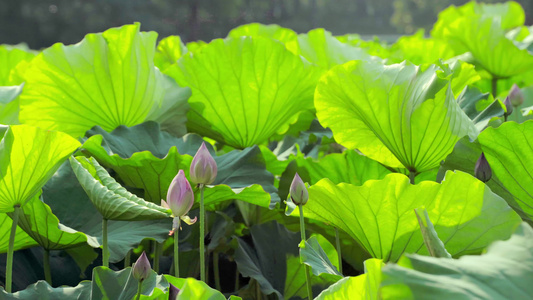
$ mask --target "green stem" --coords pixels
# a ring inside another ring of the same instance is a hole
[[[142,282],[144,281],[139,281],[138,286],[138,288],[136,296],[136,300],[139,300],[141,295],[142,289]]]
[[[221,291],[220,277],[219,274],[219,254],[218,252],[214,252],[213,255],[213,265],[215,282],[215,286],[217,290]]]
[[[204,243],[205,235],[205,218],[204,195],[204,186],[205,185],[201,184],[199,185],[200,191],[200,245],[200,275],[201,281],[206,282],[205,265],[205,247]]]
[[[11,294],[12,288],[12,272],[13,264],[14,244],[16,232],[19,216],[20,210],[20,206],[14,206],[14,212],[12,216],[13,223],[12,224],[9,241],[8,248],[7,256],[6,277],[6,291]]]
[[[154,241],[154,255],[153,266],[153,270],[157,273],[155,274],[159,274],[160,256],[161,256],[162,248],[162,243],[158,243],[157,241]]]
[[[304,217],[303,206],[304,205],[300,204],[298,205],[299,209],[300,219],[300,223],[301,237],[303,242],[307,241],[306,240],[305,229]],[[305,263],[305,267],[306,281],[307,285],[308,299],[313,299],[312,293],[311,282],[309,271],[309,266]]]
[[[508,119],[508,115],[506,114],[504,114],[504,122],[507,122]]]
[[[236,269],[235,284],[234,288],[235,292],[239,290],[240,287],[239,282],[239,271],[237,267]]]
[[[410,170],[409,172],[409,176],[410,184],[414,185],[415,183],[415,177],[417,176],[417,172],[415,171]]]
[[[103,257],[103,266],[105,267],[109,267],[109,260],[108,241],[108,228],[107,224],[108,220],[104,218],[102,223],[102,227],[103,251],[102,253]]]
[[[492,94],[494,98],[495,100],[497,96],[497,88],[498,90],[497,86],[498,78],[497,78],[493,76],[492,80],[491,81]]]
[[[126,255],[124,262],[124,268],[131,266],[131,256],[132,250],[129,250]]]
[[[48,282],[49,285],[52,286],[52,281],[50,263],[50,251],[46,249],[44,250],[43,265],[45,278],[46,282]]]
[[[178,239],[179,228],[176,228],[174,231],[174,276],[178,278],[179,278],[179,237]]]
[[[335,227],[335,233],[336,245],[338,256],[339,271],[342,275],[343,274],[342,259],[341,246],[340,241],[339,232],[337,227]]]
[[[256,285],[256,300],[261,300],[262,298],[262,294],[259,283],[258,281],[255,281]]]

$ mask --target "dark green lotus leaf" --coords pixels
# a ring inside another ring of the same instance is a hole
[[[112,178],[104,168],[99,165],[97,161],[93,158],[88,159],[84,157],[71,157],[70,162],[73,170],[80,183],[95,206],[101,214],[103,218],[108,220],[135,221],[161,219],[170,217],[170,210],[142,199],[129,192]]]
[[[159,204],[161,199],[165,199],[169,184],[181,168],[188,177],[192,157],[197,151],[203,140],[198,135],[190,134],[179,139],[159,131],[158,123],[149,122],[129,128],[122,126],[110,133],[96,127],[86,134],[91,137],[83,144],[84,151],[98,159],[103,166],[114,169],[127,186],[144,189],[146,200]],[[268,208],[271,203],[279,202],[277,191],[273,185],[273,177],[265,168],[265,164],[261,152],[258,147],[253,147],[240,151],[236,150],[217,157],[209,144],[208,146],[217,163],[218,174],[213,186],[208,186],[205,191],[204,198],[205,204],[209,205],[232,199],[238,199]],[[199,201],[199,195],[195,198]]]
[[[319,275],[323,273],[338,276],[340,277],[338,279],[342,278],[342,274],[338,271],[336,266],[334,266],[330,259],[328,255],[322,247],[316,235],[312,235],[305,243],[305,246],[300,248],[300,255],[302,263],[309,265],[314,275]],[[329,248],[329,250],[336,254],[336,252],[332,245],[320,235],[322,244]],[[338,266],[338,259],[337,264]]]
[[[49,285],[46,281],[40,280],[24,289],[24,290],[12,294],[8,293],[2,288],[0,288],[0,296],[2,299],[11,300],[20,299],[18,300],[35,299],[45,300],[64,299],[91,300],[91,290],[91,281],[83,281],[74,287],[70,287],[66,286],[54,288]]]
[[[281,42],[285,44],[292,42],[296,42],[298,36],[296,32],[291,29],[287,28],[274,24],[266,25],[258,23],[252,23],[248,24],[242,25],[231,30],[228,34],[227,38],[238,38],[243,36],[258,37],[258,36],[263,37],[270,38]]]
[[[382,283],[380,291],[383,299],[419,299],[431,294],[431,299],[528,299],[533,292],[533,286],[529,280],[533,271],[533,229],[523,222],[509,240],[494,242],[488,249],[486,253],[479,256],[465,256],[458,259],[435,258],[412,254],[408,254],[402,257],[397,264],[389,264],[382,269],[383,273]]]
[[[367,60],[371,57],[365,50],[343,43],[336,38],[329,32],[320,27],[312,30],[305,34],[298,35],[298,43],[297,47],[288,45],[288,48],[295,53],[302,56],[311,62],[325,69],[329,69],[336,65],[342,64],[352,60]]]
[[[490,93],[482,93],[475,87],[467,86],[458,97],[457,101],[460,107],[473,122],[478,130],[481,131],[487,126],[491,118],[503,116],[504,111],[499,101],[495,100]]]
[[[517,206],[518,210],[522,211],[530,220],[533,216],[533,187],[530,183],[533,178],[533,166],[529,163],[533,158],[533,146],[529,141],[533,139],[533,121],[530,120],[520,124],[513,122],[506,122],[497,128],[488,128],[480,134],[478,140],[490,166],[494,175],[499,179],[505,189],[511,193]]]
[[[68,162],[61,166],[56,174],[43,188],[43,199],[50,207],[61,223],[67,226],[97,239],[99,246],[102,244],[102,217],[98,211],[93,205],[74,174]],[[164,242],[167,238],[172,225],[171,217],[166,219],[128,222],[129,221],[108,221],[108,245],[110,252],[110,262],[117,262],[123,259],[129,250],[138,246],[141,241],[146,238],[154,239],[158,242]],[[76,198],[76,202],[71,200]]]
[[[14,125],[9,127],[0,143],[0,212],[10,212],[14,210],[15,205],[23,206],[35,196],[39,193],[43,185],[50,179],[61,164],[74,150],[80,146],[79,142],[66,134],[61,132],[49,131],[39,128],[26,125]]]
[[[93,247],[100,247],[95,238],[86,235],[60,223],[58,219],[52,212],[49,206],[46,204],[37,196],[21,208],[22,212],[19,216],[18,226],[21,228],[43,248],[49,250],[61,250],[75,247],[81,244],[87,243]]]
[[[378,259],[369,259],[364,262],[365,268],[364,274],[354,277],[345,277],[322,292],[315,300],[353,299],[355,300],[378,299],[379,297],[378,289],[381,282],[381,269],[384,265],[382,261]]]
[[[253,243],[249,244],[241,238],[238,239],[239,247],[235,253],[235,260],[240,273],[245,277],[250,277],[256,280],[260,284],[262,292],[267,295],[274,294],[281,298],[283,298],[287,273],[287,255],[291,253],[294,257],[298,255],[298,245],[300,241],[300,235],[297,233],[290,232],[284,227],[276,222],[270,222],[259,225],[251,226],[250,231]]]
[[[317,80],[321,73],[320,69],[310,65],[288,50],[279,42],[268,38],[258,37],[243,37],[241,38],[216,39],[193,54],[188,54],[179,59],[178,64],[167,68],[164,72],[176,80],[180,86],[189,86],[192,90],[192,97],[188,100],[191,108],[188,114],[188,128],[190,132],[195,132],[230,146],[241,149],[265,142],[273,135],[285,133],[291,124],[297,121],[300,113],[313,109],[312,99]]]
[[[288,255],[287,262],[287,273],[285,285],[284,298],[287,299],[292,299],[295,297],[299,297],[303,299],[307,298],[307,289],[305,271],[305,264],[302,264],[299,257]],[[339,280],[339,276],[327,274],[323,274],[319,276],[311,275],[311,282],[313,293],[315,296],[325,289]]]
[[[49,129],[61,130],[73,136],[81,136],[89,129],[96,125],[110,131],[121,125],[131,126],[144,122],[156,107],[163,110],[174,108],[167,103],[162,103],[167,89],[164,76],[153,64],[157,32],[140,32],[140,23],[135,24],[109,29],[102,33],[89,34],[79,43],[67,46],[58,43],[46,49],[33,59],[31,65],[24,75],[25,83],[24,92],[21,96],[20,118],[21,122]]]
[[[401,174],[389,174],[384,179],[367,181],[362,187],[343,183],[336,185],[326,178],[309,187],[309,200],[305,207],[305,217],[331,224],[346,232],[369,252],[372,257],[394,262],[405,252],[410,253],[418,252],[427,254],[414,209],[424,207],[428,210],[430,218],[433,222],[436,230],[451,255],[458,256],[470,253],[478,253],[495,240],[508,238],[521,221],[519,216],[504,201],[481,182],[468,174],[460,172],[448,172],[442,184],[427,181],[414,185],[409,184],[408,178]],[[293,214],[297,215],[297,209]]]
[[[13,221],[7,214],[0,214],[0,253],[6,253],[8,249],[9,239],[10,234]],[[21,228],[17,226],[15,237],[14,246],[14,251],[20,250],[38,245],[38,243]]]
[[[420,67],[405,63],[387,66],[375,61],[353,61],[333,68],[321,78],[315,93],[315,103],[318,118],[322,126],[331,128],[336,141],[349,149],[358,149],[367,156],[390,167],[402,167],[416,173],[432,169],[439,166],[440,162],[451,152],[456,142],[465,135],[475,138],[478,132],[473,123],[458,106],[449,83],[451,75],[434,65],[428,66],[424,72]]]

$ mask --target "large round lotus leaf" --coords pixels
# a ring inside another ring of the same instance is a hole
[[[284,133],[292,123],[296,122],[300,113],[313,108],[313,94],[320,71],[315,67],[308,65],[298,56],[290,52],[280,43],[274,40],[260,37],[243,37],[241,38],[217,39],[193,53],[185,55],[179,60],[177,65],[166,68],[165,73],[171,76],[182,86],[189,86],[192,90],[192,96],[189,100],[191,109],[187,116],[189,130],[237,148],[244,148],[263,142],[276,133]]]
[[[49,129],[57,129],[75,136],[80,136],[95,125],[99,125],[109,132],[120,125],[132,126],[141,123],[150,115],[159,115],[153,109],[168,110],[171,104],[162,102],[169,87],[162,74],[154,65],[153,61],[157,34],[153,32],[140,32],[140,23],[132,25],[126,25],[119,28],[112,28],[102,33],[88,35],[78,44],[66,46],[58,43],[46,49],[33,60],[24,77],[26,83],[21,99],[20,123],[26,123]],[[181,89],[172,80],[173,88]]]
[[[443,73],[437,66],[429,66],[424,72],[420,67],[405,63],[386,66],[376,61],[352,61],[333,68],[321,78],[315,93],[315,104],[318,118],[322,126],[331,128],[336,141],[349,149],[358,149],[367,156],[391,167],[404,167],[413,172],[421,172],[438,167],[441,161],[452,151],[455,144],[461,137],[468,135],[473,139],[478,133],[473,123],[457,104],[448,80],[442,77]]]
[[[304,216],[318,221],[328,223],[343,230],[362,245],[372,257],[394,262],[404,253],[427,253],[414,209],[425,207],[436,231],[450,254],[456,256],[481,251],[493,241],[508,238],[521,221],[520,217],[511,209],[503,199],[491,192],[489,188],[469,174],[448,172],[442,184],[427,181],[414,185],[409,184],[408,178],[401,174],[389,174],[382,180],[369,180],[362,186],[341,183],[336,185],[326,178],[309,188],[309,200],[304,207]],[[298,214],[296,209],[293,213]]]
[[[50,179],[61,164],[81,143],[64,133],[44,130],[39,128],[26,125],[15,125],[9,127],[0,144],[0,212],[9,212],[13,211],[15,205],[22,206],[32,199],[41,189],[44,184]]]

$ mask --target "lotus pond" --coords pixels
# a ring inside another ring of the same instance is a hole
[[[388,44],[377,39],[364,41],[356,34],[335,36],[320,27],[302,35],[277,25],[249,24],[232,29],[226,38],[185,43],[176,35],[158,40],[157,32],[144,32],[138,23],[88,35],[76,45],[57,44],[37,52],[22,45],[0,45],[0,154],[0,203],[1,299],[529,299],[533,291],[533,120],[533,28],[525,25],[524,9],[515,2],[488,5],[473,2],[442,11],[430,33],[421,31]]]

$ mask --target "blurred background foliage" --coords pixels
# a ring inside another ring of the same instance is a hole
[[[153,30],[159,33],[159,39],[171,35],[180,35],[184,41],[202,40],[207,41],[216,38],[226,36],[229,30],[243,24],[254,22],[268,24],[275,23],[301,33],[317,27],[323,27],[337,35],[349,33],[358,33],[364,36],[378,35],[385,40],[394,40],[398,35],[414,33],[417,28],[430,29],[437,18],[438,12],[450,5],[461,5],[469,1],[463,0],[254,0],[128,0],[0,0],[0,44],[14,44],[25,42],[34,50],[50,46],[56,42],[71,44],[80,41],[85,34],[140,21],[143,31]],[[533,0],[517,0],[525,9],[527,18],[526,24],[533,24]],[[505,1],[488,0],[483,2],[492,3]]]

